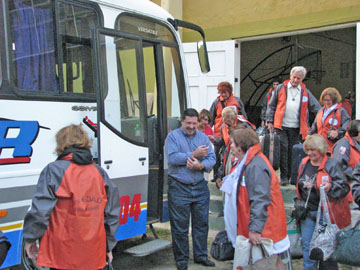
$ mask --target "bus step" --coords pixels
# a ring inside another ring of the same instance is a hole
[[[155,239],[148,242],[124,250],[124,252],[131,254],[133,256],[139,257],[146,256],[153,253],[169,247],[171,246],[171,242],[166,240],[160,239]]]

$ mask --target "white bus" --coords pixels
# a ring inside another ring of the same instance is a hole
[[[185,27],[197,32],[200,36],[198,50],[200,67],[203,72],[209,71],[209,67],[204,34],[200,27],[175,19],[160,7],[147,0],[1,0],[0,5],[0,35],[3,39],[0,49],[0,228],[10,240],[12,246],[2,268],[6,268],[21,263],[23,219],[30,206],[32,196],[40,172],[46,164],[56,159],[54,134],[61,128],[72,123],[76,124],[83,122],[93,141],[92,153],[96,161],[104,168],[119,190],[122,209],[117,239],[122,240],[146,233],[146,226],[155,222],[164,222],[168,220],[166,195],[167,183],[167,167],[163,152],[164,140],[169,131],[178,127],[180,114],[187,107],[189,94],[183,52],[178,27]]]

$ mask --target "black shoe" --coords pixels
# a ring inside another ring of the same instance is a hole
[[[206,260],[197,261],[193,261],[197,264],[200,264],[207,267],[215,267],[215,263],[209,260],[210,259],[204,259]]]
[[[187,270],[188,268],[188,267],[187,263],[176,263],[177,269],[178,270]]]
[[[287,179],[281,179],[280,185],[283,186],[287,186],[289,184],[289,180]]]

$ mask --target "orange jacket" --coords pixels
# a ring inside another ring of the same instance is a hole
[[[264,154],[260,152],[260,147],[258,144],[253,146],[249,149],[246,161],[242,172],[240,178],[238,186],[237,207],[237,234],[249,238],[249,231],[254,231],[260,233],[262,237],[270,238],[275,243],[285,238],[287,234],[287,229],[285,212],[283,199],[281,193],[278,178],[269,161]]]
[[[333,183],[331,188],[328,192],[329,195],[332,190],[340,197],[334,198],[328,195],[331,210],[334,214],[335,218],[330,214],[332,223],[336,223],[340,229],[347,227],[351,222],[351,216],[348,198],[342,196],[349,193],[350,187],[346,184],[346,180],[342,179],[344,175],[339,167],[338,163],[333,159],[328,158],[327,155],[325,155],[317,171],[316,178],[316,183],[315,187],[319,195],[320,185],[325,181],[329,182],[336,181],[340,184],[336,186]],[[311,161],[308,156],[303,159],[299,168],[299,178],[303,175],[304,169],[304,165]],[[297,183],[297,198],[302,199],[300,195],[299,188]],[[346,188],[344,188],[344,183],[345,185]]]
[[[316,117],[316,125],[318,134],[319,134],[324,137],[328,144],[328,152],[331,152],[331,150],[336,141],[328,140],[328,133],[330,129],[335,130],[339,129],[342,125],[341,120],[341,116],[339,108],[341,107],[340,103],[334,110],[334,111],[329,114],[326,118],[324,122],[325,123],[322,123],[322,119],[324,114],[324,111],[325,105],[322,110],[319,111]]]
[[[24,226],[24,240],[30,243],[41,237],[37,265],[58,269],[95,270],[103,268],[106,264],[106,252],[112,249],[116,243],[115,235],[119,221],[120,209],[119,195],[116,187],[112,185],[104,170],[91,162],[91,153],[86,149],[72,149],[72,152],[49,164],[41,173],[32,202],[32,207],[25,217]]]
[[[282,129],[282,124],[285,112],[286,107],[287,95],[287,86],[291,80],[286,80],[281,85],[280,90],[278,87],[269,104],[267,111],[266,118],[267,122],[274,124],[274,128]],[[300,132],[303,140],[306,138],[309,127],[308,122],[309,112],[313,113],[314,115],[320,110],[321,106],[315,98],[307,88],[306,90],[306,84],[300,83],[301,88],[300,101],[301,99],[300,110],[300,115],[299,124]]]
[[[224,99],[220,96],[218,96],[211,106],[210,110],[209,110],[213,118],[214,132],[214,136],[219,137],[221,136],[220,129],[223,122],[222,121],[222,113],[223,107],[222,102],[224,102],[224,107],[233,106],[236,108],[237,113],[242,115],[246,118],[247,116],[245,111],[244,106],[239,98],[234,97],[234,96],[235,95],[231,94],[228,100],[224,101]]]

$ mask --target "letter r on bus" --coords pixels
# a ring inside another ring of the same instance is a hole
[[[39,123],[36,121],[11,121],[5,120],[0,122],[0,164],[25,163],[30,162],[30,157],[32,154],[32,149],[31,145],[35,140],[37,136],[39,129]],[[4,148],[13,149],[13,158],[1,158],[1,153]],[[18,130],[18,133],[16,137],[12,137],[8,134],[11,129]]]

